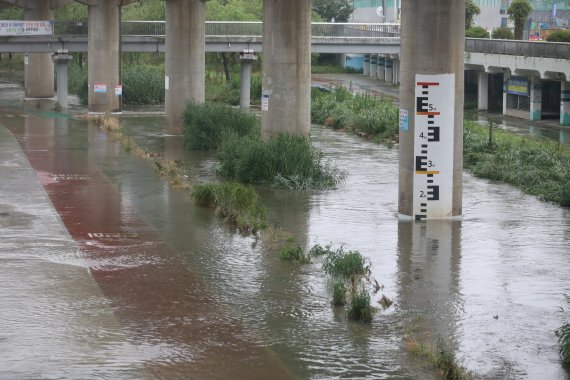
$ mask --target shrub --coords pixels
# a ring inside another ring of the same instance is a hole
[[[557,30],[555,31],[550,33],[546,38],[547,41],[552,42],[570,42],[570,30]]]
[[[219,149],[217,157],[220,163],[218,173],[225,178],[245,183],[266,185],[274,187],[300,190],[301,189],[313,189],[334,188],[344,177],[344,173],[331,167],[324,159],[322,152],[313,147],[308,138],[302,136],[283,134],[264,142],[259,132],[239,137],[236,133],[227,133]]]
[[[475,26],[470,28],[465,31],[465,36],[471,38],[489,38],[488,31],[484,28],[480,26]]]
[[[514,35],[511,29],[504,27],[500,27],[502,28],[497,28],[493,30],[492,34],[492,38],[495,39],[507,39],[511,40],[514,39]]]
[[[165,97],[164,74],[164,65],[154,66],[156,65],[125,65],[123,68],[123,101],[127,104],[160,104],[164,102]]]
[[[72,62],[69,66],[68,78],[69,82],[68,83],[69,93],[77,95],[83,105],[86,105],[88,101],[88,72],[86,64],[82,69],[76,62]]]
[[[230,225],[236,228],[243,233],[250,233],[255,234],[266,227],[266,210],[262,205],[259,196],[251,186],[246,186],[238,183],[226,182],[218,184],[198,184],[193,187],[191,195],[197,205],[214,208],[217,209],[219,215],[225,219]]]
[[[347,289],[343,281],[335,281],[333,285],[333,299],[332,304],[335,306],[341,306],[345,304],[346,303]]]
[[[356,276],[363,276],[369,273],[369,267],[366,263],[366,261],[359,251],[349,251],[345,252],[342,247],[337,250],[330,253],[325,259],[323,264],[323,268],[327,274],[336,277],[340,277],[346,279]]]
[[[230,131],[238,136],[243,136],[248,134],[255,133],[258,129],[256,118],[253,114],[222,104],[207,103],[199,104],[190,102],[187,106],[184,115],[185,120],[184,131],[184,138],[185,146],[190,149],[215,149],[219,147],[225,134]]]
[[[364,322],[371,322],[373,314],[373,309],[370,303],[370,296],[365,289],[362,289],[358,292],[354,292],[351,297],[350,301],[350,305],[348,311],[348,318],[355,320],[360,320]]]
[[[564,323],[560,328],[556,330],[556,334],[558,337],[559,351],[563,365],[570,368],[570,323]]]
[[[302,264],[307,264],[311,262],[310,256],[305,253],[303,249],[299,246],[295,247],[287,246],[283,246],[280,250],[280,259],[288,261],[296,261]]]

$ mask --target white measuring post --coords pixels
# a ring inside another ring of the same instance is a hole
[[[399,210],[400,218],[421,221],[435,219],[459,219],[462,213],[463,125],[463,98],[464,22],[465,0],[435,0],[427,2],[422,0],[409,0],[402,3],[401,74],[400,99],[400,167]]]

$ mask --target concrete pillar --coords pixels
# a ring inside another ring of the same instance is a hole
[[[241,68],[241,76],[240,99],[240,108],[246,110],[250,109],[251,97],[251,72],[252,62],[256,61],[258,57],[254,54],[253,50],[244,50],[240,56]]]
[[[25,98],[54,98],[54,65],[52,59],[51,53],[31,53],[26,55],[25,62]],[[53,12],[50,7],[50,1],[44,1],[35,0],[35,10],[25,10],[25,20],[53,20]]]
[[[363,68],[363,75],[367,76],[370,75],[370,55],[364,55]]]
[[[205,99],[205,3],[201,0],[166,0],[166,42],[165,63],[165,106],[166,128],[169,133],[181,133],[183,124],[183,114],[188,101],[203,103]]]
[[[377,73],[377,78],[382,81],[386,80],[385,79],[385,64],[386,58],[381,56],[382,57],[379,57]]]
[[[385,82],[390,83],[392,83],[393,79],[393,62],[391,59],[387,58],[385,60],[385,74],[384,78]]]
[[[510,71],[505,71],[503,77],[503,115],[507,115],[508,95],[507,91],[508,83],[509,80],[511,76]]]
[[[121,0],[98,0],[88,7],[88,109],[89,113],[120,113],[122,109],[121,96],[117,96],[115,91],[116,87],[121,85],[121,41],[120,32],[121,10]]]
[[[399,67],[400,63],[399,59],[394,59],[396,58],[392,59],[393,66],[392,69],[392,83],[396,85],[398,85],[399,81]]]
[[[378,76],[377,75],[378,60],[378,56],[376,55],[371,55],[370,57],[370,61],[369,76],[374,77]]]
[[[488,110],[489,83],[489,76],[486,72],[480,71],[478,74],[478,110]]]
[[[463,135],[465,0],[408,0],[402,2],[401,64],[399,158],[399,214],[402,219],[423,220],[460,218],[462,210]]]
[[[263,32],[262,131],[264,138],[272,137],[282,133],[308,135],[310,131],[311,120],[310,109],[311,99],[310,95],[311,85],[311,0],[264,0]]]
[[[542,82],[540,77],[534,76],[530,78],[530,120],[535,121],[542,120]]]
[[[560,120],[560,126],[570,126],[570,81],[561,81],[561,97]]]
[[[56,65],[57,75],[57,101],[59,105],[63,108],[68,108],[68,64],[72,59],[71,55],[68,54],[67,50],[64,51],[58,51],[58,53],[53,56],[54,61]]]

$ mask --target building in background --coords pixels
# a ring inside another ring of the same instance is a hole
[[[568,28],[570,17],[570,1],[557,0],[530,0],[533,10],[530,16],[530,30],[533,31],[563,28]],[[509,20],[507,10],[512,0],[473,0],[480,8],[481,12],[474,20],[474,25],[482,27],[490,31],[500,27],[510,27],[512,26]]]
[[[354,12],[352,18],[352,22],[373,23],[399,23],[400,15],[401,0],[353,0]]]

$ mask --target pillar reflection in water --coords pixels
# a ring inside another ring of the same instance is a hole
[[[401,221],[398,225],[399,304],[406,311],[412,323],[410,327],[422,334],[426,334],[429,341],[433,341],[440,336],[449,342],[453,342],[457,337],[457,324],[462,305],[460,290],[461,237],[461,222],[455,221],[430,221],[423,223]]]

